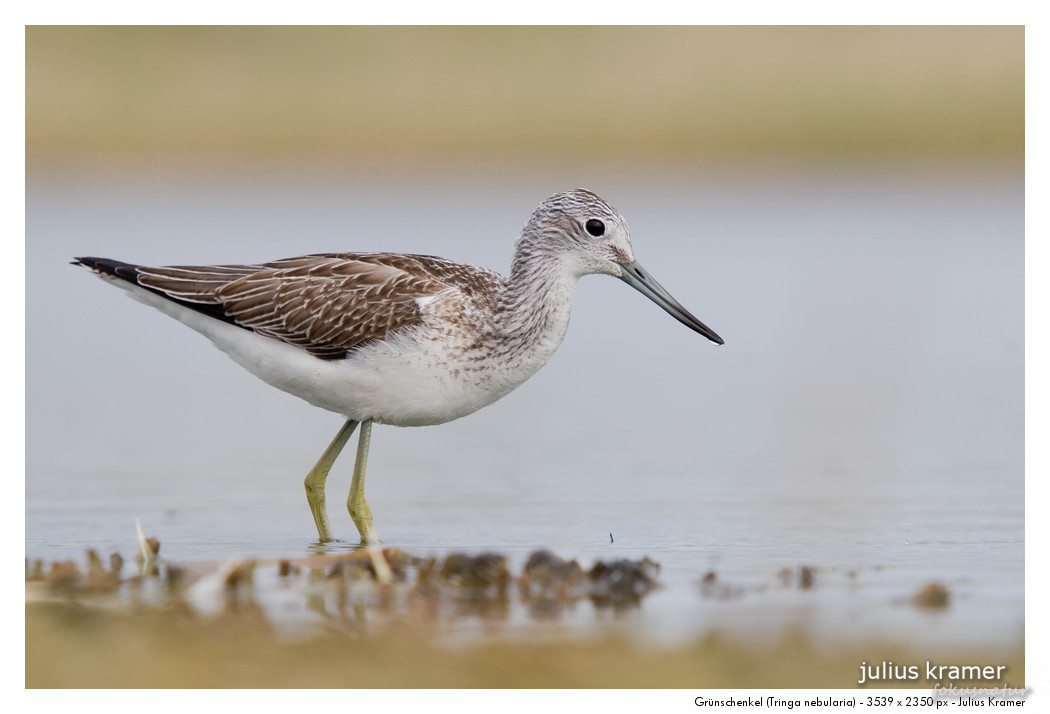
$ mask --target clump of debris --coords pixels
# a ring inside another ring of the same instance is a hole
[[[342,554],[272,560],[235,560],[222,564],[174,564],[159,558],[159,542],[151,538],[145,557],[137,557],[138,573],[123,575],[124,560],[118,553],[110,556],[108,568],[95,551],[88,551],[86,572],[74,561],[54,562],[47,568],[42,561],[26,562],[27,601],[87,601],[104,597],[138,606],[153,604],[199,614],[260,612],[275,593],[305,593],[305,610],[321,616],[328,625],[360,629],[369,613],[436,620],[445,617],[477,617],[494,620],[508,619],[514,607],[523,606],[530,616],[539,619],[557,617],[582,601],[590,601],[596,609],[612,608],[617,611],[640,606],[645,596],[658,587],[659,565],[650,559],[597,561],[588,570],[545,549],[531,552],[519,574],[512,573],[506,556],[492,551],[478,554],[454,552],[444,556],[417,557],[395,548],[365,548]]]

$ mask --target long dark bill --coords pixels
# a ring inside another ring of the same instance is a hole
[[[622,265],[623,272],[621,279],[650,299],[683,324],[721,346],[725,341],[688,311],[679,303],[645,270],[635,261],[628,264]]]

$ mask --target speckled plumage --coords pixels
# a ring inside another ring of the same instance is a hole
[[[209,337],[220,349],[268,383],[352,419],[408,426],[442,423],[470,413],[497,400],[522,383],[550,358],[565,334],[576,283],[585,266],[561,259],[567,246],[551,234],[587,244],[593,237],[572,230],[571,210],[587,209],[587,215],[625,225],[619,214],[595,194],[581,190],[548,198],[526,225],[518,241],[510,276],[436,257],[388,253],[328,253],[247,265],[145,267],[90,257],[77,260],[104,277],[114,277],[136,297],[172,314]],[[627,242],[617,257],[631,258]]]

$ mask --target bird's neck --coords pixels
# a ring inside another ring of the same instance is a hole
[[[579,277],[556,255],[540,250],[532,250],[529,245],[519,243],[513,260],[511,272],[501,298],[501,330],[506,337],[519,343],[523,349],[534,353],[545,362],[560,344],[567,329],[572,305]]]

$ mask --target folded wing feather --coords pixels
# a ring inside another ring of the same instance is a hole
[[[137,267],[138,283],[181,301],[219,306],[230,320],[247,329],[301,347],[322,359],[339,359],[356,347],[422,323],[422,317],[417,300],[454,287],[437,268],[452,269],[456,264],[428,257],[387,254],[328,254],[296,258],[256,265]]]

